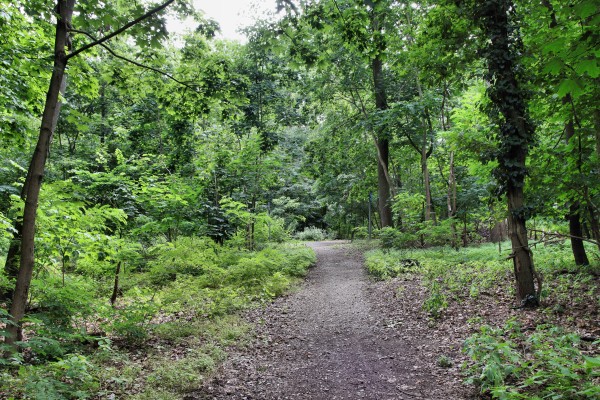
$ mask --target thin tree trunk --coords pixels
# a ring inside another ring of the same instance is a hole
[[[114,308],[114,305],[118,296],[119,288],[119,277],[121,269],[122,261],[118,261],[115,272],[115,276],[112,294],[110,299],[110,303]]]
[[[569,201],[569,212],[567,216],[569,223],[569,230],[571,246],[576,265],[589,265],[589,261],[586,252],[583,241],[581,239],[583,236],[581,221],[580,202],[572,196]],[[565,124],[565,137],[567,145],[575,135],[575,130],[573,118],[572,116],[569,121]],[[573,150],[573,155],[577,157],[577,167],[580,173],[582,168],[581,164],[580,155],[577,150]],[[569,93],[563,98],[563,104],[570,104],[572,99]]]
[[[570,206],[568,218],[569,222],[569,230],[571,246],[575,262],[577,266],[585,265],[589,265],[589,261],[585,249],[582,238],[583,236],[583,232],[580,217],[580,202],[572,202]]]
[[[427,155],[426,146],[423,144],[421,151],[421,165],[423,177],[423,181],[425,192],[425,202],[426,200],[425,209],[425,221],[435,220],[435,214],[433,210],[432,203],[431,188],[430,181],[430,177],[427,160]],[[426,132],[423,137],[426,141]]]
[[[39,138],[29,167],[26,187],[21,246],[20,268],[18,274],[10,310],[11,318],[15,325],[9,324],[6,329],[8,334],[4,342],[12,347],[20,339],[21,333],[19,322],[24,316],[32,274],[35,262],[34,253],[35,222],[39,196],[44,173],[44,168],[49,151],[54,129],[54,121],[57,116],[57,108],[67,62],[66,50],[70,45],[68,29],[71,23],[75,0],[57,0],[57,20],[56,27],[54,65],[41,123]]]
[[[457,189],[455,173],[454,162],[454,153],[452,150],[450,153],[449,169],[448,186],[447,203],[448,213],[448,217],[451,221],[452,242],[451,243],[452,247],[456,249],[458,248],[457,239],[457,230],[455,221],[456,209],[456,201]]]

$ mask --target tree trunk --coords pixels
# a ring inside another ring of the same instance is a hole
[[[513,262],[517,289],[517,300],[523,302],[523,305],[533,306],[538,303],[534,280],[534,271],[533,258],[530,250],[528,246],[528,240],[526,226],[526,220],[523,216],[521,210],[523,209],[524,201],[523,190],[522,186],[518,187],[511,185],[508,189],[507,195],[508,201],[508,223],[509,237],[511,241]]]
[[[392,183],[389,174],[389,140],[386,136],[385,132],[377,132],[376,144],[378,153],[378,191],[381,222],[382,227],[393,226],[391,186]],[[386,45],[382,37],[382,23],[383,14],[378,11],[374,10],[371,17],[372,33],[375,39],[375,45],[377,53],[372,60],[371,65],[373,80],[375,100],[375,104],[378,111],[388,110],[388,106],[383,73],[383,63],[380,55],[386,51]]]
[[[54,56],[54,65],[43,113],[38,141],[29,167],[25,195],[21,248],[20,268],[18,274],[10,310],[11,318],[15,325],[9,324],[6,329],[8,334],[4,342],[12,347],[20,337],[20,321],[24,315],[35,261],[34,256],[34,244],[36,213],[38,205],[38,200],[44,173],[44,168],[49,151],[54,129],[54,120],[57,115],[57,107],[59,103],[59,95],[63,82],[67,61],[66,49],[70,46],[68,28],[71,22],[75,0],[57,0],[57,17]]]
[[[393,226],[393,219],[392,215],[390,190],[391,190],[385,171],[387,170],[389,163],[389,143],[387,139],[378,139],[377,144],[378,150],[381,155],[381,162],[378,163],[378,202],[380,213],[381,223],[381,227]]]
[[[435,214],[433,210],[431,192],[430,177],[427,160],[427,152],[425,144],[425,140],[423,146],[421,150],[421,165],[423,177],[423,181],[425,192],[425,202],[426,200],[425,209],[425,221],[435,220]],[[426,140],[426,132],[423,139]]]
[[[123,261],[119,261],[117,264],[115,272],[115,277],[114,281],[113,290],[110,300],[110,304],[114,307],[114,305],[118,296],[119,288],[119,278],[122,262]]]
[[[519,32],[513,29],[513,21],[508,20],[515,15],[515,6],[512,0],[490,0],[476,3],[475,17],[489,41],[483,51],[488,69],[486,77],[489,83],[488,95],[495,108],[503,117],[497,119],[499,126],[499,140],[498,167],[493,172],[507,198],[508,204],[508,219],[509,235],[511,242],[517,293],[517,299],[523,307],[538,305],[539,301],[534,282],[535,273],[532,253],[529,248],[526,226],[528,210],[524,203],[524,189],[526,172],[526,157],[534,136],[534,128],[529,119],[524,91],[520,87],[517,73],[519,48]]]
[[[587,256],[582,238],[583,236],[583,232],[580,217],[580,203],[576,201],[571,203],[569,210],[568,221],[569,219],[569,230],[571,246],[575,262],[577,266],[585,265],[589,265],[589,261]]]
[[[588,265],[589,261],[586,252],[582,238],[583,235],[581,223],[580,202],[572,197],[569,201],[569,212],[567,216],[569,223],[569,230],[571,246],[576,265]],[[565,124],[565,137],[567,145],[575,135],[575,130],[573,118],[572,116],[569,121]],[[573,150],[574,155],[577,159],[577,166],[580,173],[581,171],[581,164],[580,155],[577,150]],[[563,99],[563,104],[570,104],[572,99],[569,93]]]
[[[457,236],[457,230],[455,221],[456,209],[456,205],[457,189],[455,172],[454,163],[454,151],[451,151],[450,154],[449,169],[448,186],[447,203],[448,213],[448,217],[451,221],[451,225],[452,239],[451,246],[456,249],[458,249]]]

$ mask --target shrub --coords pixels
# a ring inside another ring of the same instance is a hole
[[[171,243],[161,244],[152,249],[152,253],[158,253],[158,257],[150,263],[150,278],[152,283],[158,286],[162,286],[175,280],[178,274],[197,276],[204,274],[207,270],[217,266],[219,259],[217,245],[209,238],[182,237]]]
[[[155,316],[159,309],[159,304],[152,300],[149,293],[136,289],[132,290],[135,300],[130,302],[123,307],[109,311],[108,319],[104,326],[106,330],[131,345],[137,345],[143,342],[148,336],[148,325],[151,319]]]
[[[66,356],[62,359],[39,366],[25,366],[20,368],[18,376],[13,384],[21,384],[21,391],[22,398],[27,399],[66,400],[75,399],[87,399],[92,397],[97,392],[99,385],[92,373],[92,366],[85,356],[77,354],[71,354]]]
[[[293,236],[297,239],[303,241],[321,241],[326,239],[327,233],[323,230],[319,228],[313,227],[307,227],[302,232],[298,232]]]
[[[400,232],[395,229],[391,227],[384,227],[378,231],[378,236],[380,240],[382,248],[387,249],[391,249],[397,246],[397,242],[399,237]]]
[[[367,253],[365,264],[370,275],[374,276],[377,279],[383,280],[395,277],[405,273],[413,272],[418,269],[419,265],[418,261],[411,259],[407,259],[395,256],[400,253],[395,253],[391,256],[380,250],[376,250]]]
[[[544,398],[581,400],[598,398],[600,394],[600,358],[584,356],[580,348],[580,339],[576,334],[568,333],[559,328],[550,326],[538,326],[535,332],[528,336],[522,332],[518,323],[511,319],[503,328],[481,327],[480,333],[474,334],[465,341],[464,350],[474,362],[466,369],[468,376],[467,382],[477,384],[483,393],[489,393],[494,399],[540,399]]]

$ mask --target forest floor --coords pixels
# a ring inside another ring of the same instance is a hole
[[[310,272],[304,284],[296,292],[278,299],[267,307],[250,311],[245,317],[257,327],[251,344],[232,349],[227,360],[210,380],[198,391],[189,395],[186,399],[378,399],[467,399],[476,397],[475,390],[462,384],[460,364],[464,358],[459,351],[465,333],[455,333],[455,327],[434,327],[421,308],[425,290],[417,279],[388,282],[375,282],[369,279],[363,265],[363,257],[360,251],[350,245],[339,242],[319,242],[310,244],[317,254],[317,265]],[[450,360],[443,364],[440,359]]]

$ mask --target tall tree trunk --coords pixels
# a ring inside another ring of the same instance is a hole
[[[421,166],[423,178],[423,182],[425,191],[425,221],[435,220],[435,214],[433,210],[431,191],[430,176],[427,159],[428,160],[426,147],[424,141],[421,151]],[[423,137],[426,141],[426,132]]]
[[[497,120],[500,126],[498,160],[499,164],[494,173],[507,197],[509,237],[511,241],[516,285],[517,300],[524,306],[537,306],[539,302],[534,280],[538,276],[535,272],[532,253],[528,245],[526,222],[528,211],[524,201],[524,188],[526,172],[526,160],[529,148],[533,140],[534,128],[529,119],[527,112],[526,98],[520,86],[517,73],[520,38],[510,18],[515,14],[515,6],[512,0],[490,0],[476,4],[475,17],[489,40],[483,52],[488,66],[487,78],[490,83],[488,95],[495,108],[502,117]],[[538,279],[538,292],[542,281]]]
[[[569,223],[569,228],[571,247],[576,265],[589,265],[589,261],[586,252],[582,238],[583,234],[581,222],[580,202],[572,196],[569,201],[569,212],[567,216]],[[567,145],[575,135],[575,130],[573,118],[572,116],[565,125],[565,137]],[[578,150],[574,150],[573,154],[577,159],[577,167],[580,173],[582,168],[581,164],[580,155]],[[563,100],[563,104],[570,104],[572,100],[570,94],[567,94]]]
[[[381,222],[382,227],[393,226],[391,185],[392,185],[391,179],[389,175],[389,141],[386,132],[377,132],[376,139],[376,143],[378,155],[378,186],[379,206]],[[378,111],[383,111],[388,109],[387,97],[383,72],[383,64],[381,56],[386,50],[386,44],[382,34],[383,30],[383,23],[384,14],[375,6],[371,14],[371,25],[374,44],[377,51],[371,62],[375,100],[375,104]]]
[[[24,316],[30,283],[35,262],[34,253],[35,222],[39,196],[44,173],[44,168],[49,151],[54,129],[54,122],[57,115],[57,108],[67,62],[66,50],[70,45],[68,29],[71,23],[75,0],[57,0],[57,19],[54,52],[54,65],[42,118],[38,141],[29,167],[25,195],[25,202],[22,226],[21,252],[20,265],[10,310],[11,318],[14,323],[7,326],[7,335],[5,343],[12,346],[20,337],[20,321]]]
[[[597,209],[592,202],[588,193],[586,193],[586,198],[587,208],[589,216],[590,227],[592,232],[593,237],[597,243],[597,246],[600,251],[600,216]],[[594,127],[596,143],[596,156],[600,158],[600,109],[596,109],[594,113]]]
[[[389,181],[389,141],[385,134],[380,132],[377,136],[376,143],[378,154],[378,192],[381,223],[382,227],[393,226],[393,221],[391,205],[391,184]],[[372,70],[374,86],[376,108],[381,111],[388,108],[387,100],[384,83],[383,74],[382,62],[378,55],[372,61]]]
[[[393,226],[393,221],[391,205],[391,189],[387,178],[386,177],[386,172],[388,169],[389,161],[389,143],[387,139],[379,139],[377,142],[378,151],[381,155],[381,159],[378,163],[378,202],[380,213],[381,227]]]
[[[448,217],[451,221],[452,240],[451,244],[453,248],[458,249],[457,238],[457,230],[455,221],[456,209],[456,205],[457,189],[455,173],[454,160],[454,151],[451,151],[450,154],[449,166],[448,189],[447,199]]]

